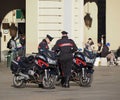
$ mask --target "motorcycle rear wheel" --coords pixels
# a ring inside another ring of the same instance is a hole
[[[13,78],[13,86],[17,88],[24,88],[26,84],[24,80],[19,80],[19,77],[22,77],[18,75],[14,75]]]
[[[83,77],[82,73],[80,73],[79,78],[79,85],[83,87],[90,87],[93,79],[93,74],[85,72],[85,77]]]

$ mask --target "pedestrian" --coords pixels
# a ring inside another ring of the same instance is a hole
[[[93,51],[94,49],[94,43],[92,39],[93,38],[88,38],[88,40],[86,44],[85,43],[85,48],[90,51]]]
[[[97,56],[96,54],[97,57],[101,57],[102,45],[101,41],[100,43],[99,41],[98,45]]]
[[[116,64],[117,66],[118,64],[116,61],[116,60],[115,56],[113,52],[109,50],[110,44],[111,43],[105,43],[107,44],[103,46],[101,53],[101,57],[106,57],[108,61],[109,59],[110,61],[110,65]]]
[[[16,47],[17,49],[16,40],[17,32],[17,28],[14,23],[12,23],[9,29],[11,38],[10,39],[7,44],[7,49],[8,47],[9,51],[8,53],[12,53],[12,58],[10,59],[15,59],[17,54],[16,53]]]
[[[7,43],[7,47],[9,50],[7,56],[7,66],[10,67],[11,65],[11,61],[16,59],[17,58],[17,54],[16,47],[17,49],[16,40],[17,32],[17,28],[13,22],[9,28],[10,35],[11,37]]]
[[[85,45],[84,51],[83,51],[85,55],[91,57],[89,58],[93,58],[95,56],[95,52],[94,47],[95,49],[94,44],[94,43],[92,39],[93,38],[88,38],[88,40],[86,44]]]
[[[49,53],[49,48],[48,44],[50,44],[50,43],[53,39],[54,38],[49,35],[46,35],[46,38],[41,41],[38,46],[38,50],[39,54],[40,54],[44,55],[46,59],[48,58],[46,58],[48,51]]]
[[[120,46],[119,46],[116,52],[117,59],[119,56],[120,58]]]
[[[62,38],[58,40],[57,41],[53,48],[51,49],[55,51],[57,50],[61,51],[60,52],[58,59],[59,62],[62,70],[62,78],[61,83],[63,87],[65,87],[69,88],[70,84],[69,86],[69,81],[71,74],[72,65],[73,61],[73,52],[77,51],[77,47],[73,40],[68,38],[67,34],[69,33],[65,31],[60,32],[62,33]]]
[[[107,44],[106,43],[105,39],[105,35],[101,35],[101,40],[100,41],[102,44],[103,45]]]
[[[22,54],[20,55],[25,56],[26,45],[25,47],[26,43],[25,34],[24,33],[20,34],[20,35],[18,39],[18,43],[20,43],[21,47],[20,45],[19,52],[20,50],[19,54]]]

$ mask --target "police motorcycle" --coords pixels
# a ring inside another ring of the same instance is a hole
[[[39,84],[37,85],[41,87],[41,84],[43,88],[47,88],[50,89],[54,88],[55,84],[56,74],[56,60],[51,58],[52,57],[48,54],[50,56],[46,57],[42,55],[37,53],[33,53],[33,55],[26,57],[19,57],[19,59],[15,60],[12,61],[11,68],[13,75],[14,73],[13,79],[13,83],[14,87],[25,87],[26,83],[34,83]]]
[[[91,85],[93,78],[93,74],[94,70],[93,68],[96,56],[97,55],[93,53],[93,52],[86,49],[85,48],[83,52],[80,51],[82,50],[78,50],[78,51],[74,53],[74,58],[73,60],[74,64],[73,62],[73,67],[71,71],[71,80],[74,81],[79,82],[79,85],[85,87],[91,86]]]

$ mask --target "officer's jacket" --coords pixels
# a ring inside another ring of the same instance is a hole
[[[46,52],[49,50],[49,47],[45,39],[39,44],[38,49],[39,54],[41,51]]]
[[[65,59],[72,58],[72,53],[76,51],[77,50],[77,46],[76,45],[72,39],[68,39],[68,37],[67,36],[63,36],[61,40],[60,38],[56,43],[52,49],[52,50],[57,51],[55,50],[60,50],[60,57],[61,59]]]

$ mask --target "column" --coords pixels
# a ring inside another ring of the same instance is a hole
[[[63,17],[64,15],[64,22],[63,20],[64,25],[63,23],[64,27],[65,28],[63,28],[65,32],[66,30],[69,34],[69,37],[71,37],[72,31],[71,27],[72,25],[72,0],[64,0],[64,12]]]
[[[72,7],[72,35],[71,33],[73,40],[74,38],[75,43],[77,44],[78,48],[83,48],[84,33],[84,18],[83,20],[84,16],[84,0],[73,0]]]

